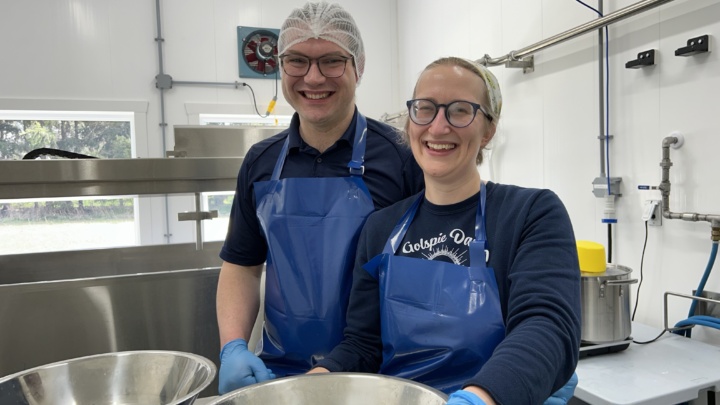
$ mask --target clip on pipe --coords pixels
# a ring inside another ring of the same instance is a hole
[[[687,46],[681,48],[675,49],[675,56],[683,56],[685,57],[702,53],[709,52],[709,35],[705,35],[698,37],[687,40]]]
[[[648,50],[638,53],[637,59],[629,61],[625,64],[625,67],[635,69],[655,65],[655,49]]]
[[[522,68],[524,73],[530,73],[534,72],[534,56],[532,55],[519,59],[515,58],[513,53],[510,54],[513,55],[505,64],[505,68]]]

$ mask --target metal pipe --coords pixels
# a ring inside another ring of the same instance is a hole
[[[196,250],[203,250],[203,244],[202,223],[202,219],[198,217],[196,221]],[[195,193],[195,207],[196,213],[202,212],[201,194],[199,193]]]
[[[692,325],[680,327],[676,327],[670,328],[668,322],[668,297],[670,295],[679,297],[686,298],[696,301],[700,301],[708,303],[720,304],[720,300],[717,300],[693,295],[689,295],[670,292],[665,292],[664,297],[664,303],[663,307],[664,313],[664,330],[672,332],[675,331],[692,328]]]
[[[604,105],[605,101],[604,96],[604,62],[605,56],[603,51],[605,43],[604,38],[604,27],[598,28],[598,55],[599,77],[599,136],[600,168],[600,173],[599,177],[606,177],[605,164],[605,114]],[[603,13],[603,0],[598,0],[598,10],[601,17]],[[608,190],[608,194],[610,194],[610,190]]]
[[[516,51],[512,51],[502,57],[493,58],[486,54],[482,58],[477,60],[477,62],[487,66],[493,66],[502,65],[509,61],[516,61],[541,50],[579,36],[596,29],[601,28],[613,23],[669,2],[674,0],[644,0],[611,13],[603,17],[581,25]]]
[[[559,34],[516,51],[512,51],[505,55],[500,57],[494,58],[487,54],[481,58],[476,60],[476,62],[487,66],[494,66],[503,65],[509,61],[517,61],[538,51],[584,34],[595,29],[600,29],[613,23],[640,13],[672,1],[674,0],[644,0],[592,21],[579,26]],[[394,115],[382,118],[381,121],[388,122],[393,119],[406,115],[406,113],[399,112]],[[604,175],[604,155],[601,159],[603,169],[601,174]]]
[[[162,45],[163,40],[161,30],[161,23],[160,0],[156,0],[156,22],[157,36],[155,40],[157,44],[158,50],[159,72],[158,77],[164,76]],[[160,93],[160,110],[161,120],[160,124],[162,137],[162,147],[163,153],[167,150],[166,143],[166,130],[167,124],[165,121],[165,112],[164,89],[163,87],[159,87]],[[166,194],[164,197],[165,217],[165,231],[164,236],[166,241],[169,245],[171,236],[169,224],[169,198]]]
[[[715,228],[720,226],[720,215],[708,214],[703,214],[688,212],[670,212],[669,198],[671,189],[671,184],[669,178],[670,167],[674,165],[670,159],[670,153],[669,148],[673,145],[680,143],[680,138],[676,136],[668,136],[663,139],[662,144],[662,159],[660,165],[662,169],[661,182],[658,188],[661,192],[662,200],[662,217],[669,219],[679,219],[692,222],[703,221],[710,222],[712,227]],[[715,235],[715,230],[713,229],[713,235]]]
[[[393,114],[388,114],[386,113],[381,116],[380,121],[385,122],[390,122],[399,119],[408,115],[408,110],[404,110]]]
[[[236,88],[241,87],[239,86],[245,85],[241,82],[215,82],[193,81],[179,81],[173,80],[172,83],[174,85],[209,85],[228,86],[232,86]]]

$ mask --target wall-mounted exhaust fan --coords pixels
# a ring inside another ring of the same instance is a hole
[[[251,27],[241,27],[237,27],[238,44],[239,76],[249,78],[263,78],[274,79],[279,68],[277,47],[279,30],[275,29]]]

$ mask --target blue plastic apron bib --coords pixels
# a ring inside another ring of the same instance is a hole
[[[425,194],[419,196],[394,229],[382,253],[365,265],[364,269],[379,281],[381,301],[381,331],[383,346],[383,362],[380,373],[414,380],[448,393],[460,389],[462,384],[478,372],[504,337],[505,332],[496,280],[492,268],[486,267],[487,240],[485,226],[485,184],[481,185],[479,208],[476,216],[475,239],[469,244],[470,267],[445,262],[400,256],[394,254],[404,237]]]
[[[357,242],[361,228],[367,217],[374,209],[372,198],[362,178],[367,129],[366,119],[358,113],[349,177],[311,178],[293,178],[279,179],[288,152],[289,138],[285,143],[270,180],[254,184],[258,218],[267,239],[268,255],[266,260],[265,319],[262,339],[257,350],[267,366],[278,376],[303,373],[311,369],[313,357],[318,359],[330,352],[342,339]]]

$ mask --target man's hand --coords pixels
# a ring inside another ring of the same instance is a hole
[[[236,339],[229,342],[221,349],[220,359],[221,363],[219,373],[219,391],[220,395],[224,394],[242,387],[272,379],[276,377],[265,365],[260,358],[256,356],[247,349],[247,342],[243,339]]]

